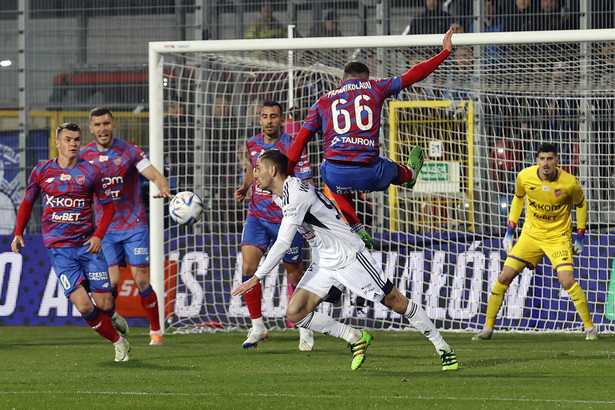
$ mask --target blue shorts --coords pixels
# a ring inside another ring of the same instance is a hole
[[[87,245],[77,247],[48,248],[49,258],[60,283],[64,291],[65,296],[68,297],[74,292],[81,283],[87,279],[89,282],[89,288],[91,292],[104,293],[110,292],[111,288],[108,271],[108,266],[103,252],[96,255],[85,251],[90,247]]]
[[[102,247],[109,266],[126,266],[126,262],[135,267],[148,267],[150,263],[149,256],[149,231],[148,227],[141,227],[124,231],[107,231],[102,242]]]
[[[397,172],[398,165],[390,159],[383,157],[378,157],[378,159],[369,164],[361,163],[358,165],[333,163],[329,161],[325,160],[321,166],[321,175],[323,180],[332,191],[338,194],[343,194],[350,193],[354,191],[363,192],[382,191],[386,190],[393,181]]]
[[[256,246],[264,252],[266,252],[276,239],[279,229],[279,224],[271,222],[252,216],[247,216],[242,233],[242,241],[241,246],[248,245]],[[298,263],[302,261],[302,249],[303,239],[301,235],[297,232],[294,237],[290,248],[285,255],[283,261],[290,263]]]

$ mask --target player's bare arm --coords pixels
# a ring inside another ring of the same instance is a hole
[[[11,250],[15,253],[20,253],[21,248],[25,247],[25,243],[22,236],[20,235],[16,235],[13,239],[12,243],[11,244]]]
[[[157,186],[159,193],[153,196],[156,198],[161,198],[165,197],[171,199],[174,197],[170,192],[170,185],[166,177],[155,168],[154,166],[150,165],[140,173]]]

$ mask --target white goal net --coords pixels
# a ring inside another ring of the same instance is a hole
[[[454,52],[432,75],[391,99],[383,110],[380,153],[405,164],[410,147],[418,144],[427,151],[426,164],[414,191],[395,186],[386,192],[357,195],[359,215],[376,240],[373,255],[393,282],[425,310],[441,330],[475,330],[483,326],[489,292],[506,257],[501,245],[518,170],[535,163],[536,149],[541,142],[554,142],[560,150],[560,166],[578,178],[589,202],[589,224],[584,253],[575,258],[575,277],[587,294],[594,321],[602,333],[615,331],[615,232],[615,105],[615,34],[611,29],[564,32],[465,34],[453,36]],[[373,77],[393,77],[441,51],[442,36],[403,36],[150,43],[150,152],[155,166],[168,161],[179,190],[192,190],[202,197],[207,207],[202,221],[189,228],[172,223],[160,201],[151,201],[152,280],[159,295],[163,295],[166,331],[249,327],[249,314],[242,297],[231,297],[230,291],[241,282],[241,233],[248,203],[235,203],[232,193],[240,186],[247,165],[246,138],[261,132],[257,114],[263,100],[278,100],[285,108],[285,132],[296,134],[309,108],[322,94],[339,86],[342,65],[352,57],[368,63]],[[553,331],[582,330],[582,323],[567,293],[562,290],[547,258],[533,271],[527,269],[511,284],[496,323],[496,330],[525,331]],[[344,322],[368,328],[399,329],[409,325],[398,315],[346,292],[338,303],[322,303],[321,310]],[[270,274],[263,283],[263,315],[268,328],[286,328],[285,311],[288,301],[288,284],[282,267],[278,275]],[[307,147],[316,186],[324,190],[319,168],[323,158],[321,136],[317,136]],[[311,254],[306,247],[304,258],[307,265]]]

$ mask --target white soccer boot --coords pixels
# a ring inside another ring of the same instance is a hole
[[[489,328],[485,327],[482,331],[473,336],[472,339],[474,341],[488,340],[491,339],[493,332],[493,328]]]
[[[262,328],[252,327],[249,331],[246,339],[243,343],[243,348],[246,349],[254,347],[257,347],[258,342],[262,341],[268,338],[268,333],[266,329]]]
[[[120,339],[114,344],[115,348],[115,361],[120,362],[129,361],[129,355],[131,348],[129,342],[120,335]]]
[[[303,328],[299,328],[300,337],[299,344],[299,350],[302,351],[312,351],[314,348],[314,340],[313,333],[311,330]]]
[[[129,327],[126,320],[120,315],[119,315],[116,310],[111,317],[111,321],[113,326],[118,332],[121,336],[125,337],[129,332]]]

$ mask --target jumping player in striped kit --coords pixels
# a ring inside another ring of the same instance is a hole
[[[241,247],[243,259],[242,273],[244,282],[249,280],[254,274],[265,252],[276,239],[282,215],[280,208],[272,201],[271,193],[261,189],[258,180],[254,178],[253,169],[260,153],[268,149],[277,149],[284,153],[288,152],[292,142],[292,137],[282,131],[283,117],[282,105],[273,101],[265,101],[261,108],[260,123],[264,132],[251,137],[247,141],[247,147],[250,159],[250,164],[241,187],[235,192],[234,196],[237,201],[244,201],[249,188],[253,188],[247,215],[243,230]],[[250,315],[252,324],[247,337],[243,344],[244,348],[256,347],[261,340],[268,338],[268,333],[262,317],[261,302],[262,293],[260,284],[244,296]],[[292,245],[284,257],[284,266],[292,286],[296,286],[303,275],[302,246],[302,236],[296,233]],[[294,170],[297,177],[311,181],[312,175],[307,156],[303,152]],[[313,337],[312,332],[305,329],[300,329],[300,337],[299,350],[308,351],[313,349]]]
[[[339,207],[351,227],[369,247],[373,244],[373,239],[365,230],[354,209],[352,195],[354,191],[365,192],[382,191],[388,188],[390,184],[401,185],[412,188],[415,184],[423,163],[424,153],[420,146],[414,147],[409,156],[408,165],[397,164],[387,158],[379,156],[379,142],[381,110],[386,99],[428,76],[447,58],[452,49],[452,30],[448,30],[443,41],[443,49],[438,55],[413,67],[407,72],[397,77],[378,80],[369,80],[370,70],[365,64],[355,61],[348,62],[345,66],[341,86],[323,95],[310,109],[304,123],[289,152],[289,164],[288,171],[292,176],[292,171],[306,145],[318,131],[322,130],[324,135],[324,151],[325,159],[321,167],[322,178],[332,192]]]
[[[78,159],[81,145],[81,131],[76,123],[64,123],[57,127],[55,144],[58,150],[58,157],[36,166],[31,173],[24,198],[18,210],[17,222],[11,248],[17,254],[25,245],[23,232],[30,218],[34,203],[42,193],[43,199],[42,229],[44,243],[47,248],[52,265],[65,294],[74,304],[89,326],[115,346],[115,361],[125,361],[129,359],[130,345],[115,329],[110,318],[116,312],[111,292],[107,263],[101,248],[101,241],[114,215],[114,204],[105,187],[102,168],[106,165]],[[99,222],[95,228],[91,207],[93,196],[97,197],[101,208]],[[91,293],[96,305],[92,303],[86,287]]]
[[[262,187],[272,192],[275,203],[282,208],[283,216],[278,235],[265,260],[251,278],[232,291],[232,295],[239,295],[249,291],[276,267],[291,243],[293,236],[299,231],[319,255],[318,261],[313,261],[299,283],[287,309],[287,318],[300,327],[312,330],[348,341],[353,357],[350,369],[357,370],[365,360],[365,353],[372,340],[372,336],[368,331],[355,328],[339,322],[315,309],[329,293],[332,286],[343,285],[354,293],[374,302],[380,302],[403,316],[432,343],[440,356],[443,371],[457,370],[459,365],[455,352],[442,336],[422,308],[400,292],[387,277],[364,244],[351,230],[329,199],[311,185],[297,178],[287,176],[286,169],[288,159],[281,151],[269,150],[260,154],[254,172]]]
[[[159,191],[155,198],[171,198],[169,182],[151,163],[141,148],[124,140],[114,138],[115,122],[109,108],[99,107],[90,111],[90,131],[96,139],[83,148],[80,155],[85,159],[109,163],[108,172],[105,176],[105,181],[115,203],[117,212],[103,241],[103,249],[109,265],[110,280],[115,291],[120,281],[120,266],[124,266],[128,262],[144,308],[150,323],[150,345],[162,345],[163,341],[158,309],[157,296],[150,284],[149,269],[149,232],[147,214],[141,197],[140,182],[140,174],[156,184]],[[123,333],[129,331],[126,322],[114,320],[114,326]],[[100,203],[95,200],[97,220],[100,214]]]

